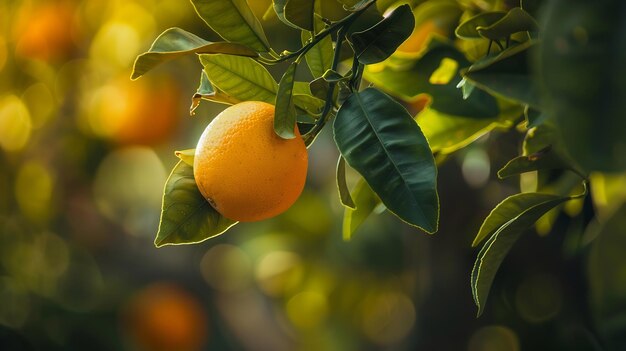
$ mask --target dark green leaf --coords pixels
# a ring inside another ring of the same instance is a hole
[[[381,202],[379,198],[370,187],[365,180],[361,178],[354,188],[351,194],[351,198],[354,199],[355,208],[345,207],[343,221],[343,239],[347,241],[351,239],[352,236],[357,229],[369,216]]]
[[[626,86],[624,82],[626,71],[626,2],[617,0],[607,0],[599,3],[581,0],[555,0],[547,3],[542,30],[543,36],[539,46],[539,54],[537,78],[544,88],[545,112],[555,121],[564,144],[572,157],[587,171],[617,172],[626,170],[626,96]]]
[[[469,67],[466,71],[462,72],[463,77],[476,86],[498,96],[516,101],[520,103],[525,104],[537,109],[540,109],[539,93],[529,67],[528,58],[528,53],[535,46],[536,42],[532,41],[527,42],[514,46],[503,51],[497,55],[478,62]]]
[[[245,0],[191,0],[192,3],[198,14],[215,32],[228,41],[238,43],[249,47],[260,52],[267,52],[270,47],[262,27],[258,19],[257,19]]]
[[[410,6],[405,4],[397,8],[388,16],[374,26],[364,31],[354,33],[350,36],[350,40],[359,61],[364,64],[371,64],[383,61],[394,53],[398,46],[411,35],[415,24],[413,15]]]
[[[345,159],[341,156],[339,156],[336,171],[336,176],[337,186],[341,203],[348,208],[355,209],[356,207],[352,198],[349,191],[346,179],[346,170]]]
[[[432,154],[425,137],[416,123],[402,106],[383,93],[373,88],[368,88],[361,92],[355,92],[343,103],[338,112],[333,125],[335,142],[348,164],[363,176],[389,210],[408,223],[423,229],[429,233],[437,232],[439,215],[439,203],[436,186],[437,171]]]
[[[220,215],[201,194],[196,185],[193,174],[193,168],[180,160],[172,171],[165,185],[161,217],[158,232],[154,243],[158,248],[165,245],[188,244],[197,243],[218,235],[237,223]]]
[[[320,99],[324,100],[327,98],[327,94],[329,89],[329,85],[327,81],[326,81],[321,77],[319,77],[310,82],[309,86],[312,95]]]
[[[567,169],[570,167],[557,155],[551,151],[551,146],[539,151],[539,152],[524,156],[517,157],[509,161],[503,168],[498,171],[498,177],[502,179],[519,174],[538,170],[555,169]]]
[[[296,113],[293,101],[292,94],[294,83],[294,78],[297,67],[297,62],[295,61],[290,64],[281,79],[278,87],[278,91],[276,95],[274,123],[274,130],[277,135],[284,139],[291,139],[295,137],[294,131],[296,122]]]
[[[200,60],[203,65],[208,78],[214,87],[218,88],[230,96],[240,101],[262,101],[274,104],[277,89],[278,90],[277,84],[265,67],[251,58],[227,55],[215,54],[217,55],[200,55]]]
[[[343,3],[344,3],[344,9],[351,12],[355,12],[360,10],[364,8],[376,0],[356,0],[354,1],[339,1]]]
[[[416,60],[407,61],[405,65],[396,67],[388,66],[381,68],[374,66],[365,66],[364,77],[378,87],[394,96],[410,102],[421,94],[428,94],[433,98],[430,108],[445,114],[462,117],[483,118],[494,118],[498,116],[499,110],[496,99],[485,91],[475,90],[467,99],[463,99],[463,93],[457,86],[461,80],[459,69],[469,66],[469,61],[455,48],[446,44],[437,43],[420,58]],[[444,60],[453,60],[458,63],[456,72],[447,84],[432,84],[429,79],[440,67]]]
[[[548,115],[545,113],[538,110],[534,109],[527,105],[524,110],[524,114],[526,121],[527,128],[531,128],[536,127],[540,125],[545,121],[548,119]]]
[[[195,149],[184,149],[186,150],[175,151],[175,155],[182,161],[188,165],[192,167],[193,167],[194,160],[195,154]]]
[[[252,57],[256,57],[259,55],[253,50],[240,44],[224,42],[209,42],[191,33],[185,31],[179,28],[170,28],[157,37],[148,52],[142,54],[138,56],[134,64],[131,79],[136,79],[160,64],[179,57],[195,53],[198,54],[212,54],[219,53]]]
[[[298,27],[306,30],[311,31],[314,29],[314,10],[315,0],[288,0],[285,5],[284,10],[284,14],[287,20]]]
[[[331,69],[327,69],[329,70],[325,71],[322,77],[326,82],[331,83],[336,83],[340,81],[346,81],[350,79],[350,77],[346,77],[335,71]]]
[[[487,27],[497,22],[504,17],[508,13],[504,12],[498,11],[496,12],[484,12],[477,15],[467,20],[458,26],[455,31],[456,36],[463,39],[482,39],[482,38],[477,29],[479,27]]]
[[[213,87],[207,76],[204,70],[201,73],[201,79],[200,84],[196,92],[192,98],[192,103],[190,109],[190,115],[194,115],[196,110],[200,103],[202,99],[220,103],[232,105],[237,103],[241,101],[232,97],[220,90]]]
[[[480,250],[471,275],[471,284],[473,296],[478,309],[478,317],[482,314],[494,278],[501,263],[519,237],[542,216],[552,209],[573,197],[562,197],[537,193],[524,193],[524,201],[516,201],[515,206],[510,207],[502,205],[506,202],[513,206],[513,202],[507,199],[497,207],[490,215],[493,227],[505,221],[493,234]],[[523,205],[522,212],[516,216],[512,217]],[[543,201],[538,201],[539,197],[543,197]],[[494,212],[500,212],[497,217]]]
[[[475,28],[482,37],[493,40],[507,39],[513,34],[526,31],[529,32],[538,32],[538,25],[534,18],[521,8],[519,7],[514,7],[505,16],[493,24],[486,26],[479,26]]]

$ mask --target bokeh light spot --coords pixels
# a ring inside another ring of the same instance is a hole
[[[45,221],[50,217],[52,209],[51,202],[54,183],[53,177],[48,168],[39,162],[35,161],[30,161],[23,164],[18,171],[15,187],[15,193],[18,204],[23,213],[30,218],[36,221]]]
[[[462,173],[464,178],[469,185],[476,188],[482,187],[488,182],[490,174],[490,161],[488,156],[484,150],[480,149],[472,149],[467,152],[462,163]]]
[[[301,283],[304,275],[304,269],[299,255],[295,253],[286,251],[274,251],[263,256],[256,267],[255,275],[258,284],[263,292],[270,296],[282,296],[292,291]]]
[[[228,244],[220,244],[213,247],[206,252],[201,261],[200,266],[202,275],[207,283],[216,290],[223,292],[236,292],[248,289],[252,283],[252,265],[250,257],[242,250],[236,246]]]
[[[520,344],[517,335],[509,328],[502,326],[488,326],[480,329],[473,334],[469,342],[468,351],[520,351]]]
[[[287,304],[286,310],[289,320],[297,327],[303,329],[311,329],[316,328],[323,324],[328,314],[328,302],[326,296],[319,292],[315,291],[303,291],[290,299]]]
[[[361,309],[363,314],[362,325],[362,329],[367,338],[380,345],[388,345],[399,342],[409,334],[415,324],[416,314],[415,307],[411,299],[402,292],[386,291],[388,292],[374,292],[370,294],[363,300]]]
[[[31,123],[30,114],[25,104],[17,97],[13,95],[9,95],[4,97],[0,98],[0,146],[7,151],[18,151],[25,147],[29,139],[31,132]]]

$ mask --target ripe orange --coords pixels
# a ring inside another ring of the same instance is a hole
[[[295,138],[286,140],[276,135],[273,129],[274,106],[265,102],[249,101],[231,106],[224,110],[207,126],[197,145],[194,163],[194,176],[200,191],[216,210],[227,218],[243,222],[263,220],[277,215],[288,209],[296,200],[302,192],[306,178],[308,159],[305,145],[297,129]]]
[[[122,314],[124,330],[128,334],[136,349],[143,351],[170,351],[174,350],[187,351],[199,351],[205,346],[208,336],[209,323],[206,316],[203,312],[204,308],[199,300],[181,287],[168,283],[155,283],[138,292],[129,302]]]

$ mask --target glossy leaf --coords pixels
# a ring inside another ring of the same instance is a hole
[[[245,0],[222,0],[218,1],[210,0],[190,0],[199,16],[204,20],[207,25],[223,38],[229,41],[245,45],[259,52],[267,52],[270,47],[262,27],[258,19],[257,19]]]
[[[519,7],[514,7],[503,17],[491,25],[485,26],[478,26],[476,29],[481,36],[488,39],[495,40],[506,39],[515,33],[527,31],[528,32],[538,32],[538,25],[534,18],[521,8]]]
[[[371,64],[383,61],[394,53],[398,46],[410,36],[413,30],[415,22],[410,6],[405,4],[397,8],[388,16],[374,26],[364,31],[353,33],[350,37],[350,41],[354,49],[356,55],[360,63],[365,64]]]
[[[477,15],[467,20],[458,26],[455,31],[456,36],[462,39],[481,39],[483,38],[478,31],[478,27],[487,27],[497,22],[501,19],[506,16],[507,12],[499,11],[492,12],[484,12]]]
[[[180,160],[172,171],[165,185],[161,217],[158,232],[154,243],[158,248],[165,245],[188,244],[197,243],[218,235],[237,223],[225,218],[218,213],[201,194],[196,185],[193,174],[193,168],[184,162]]]
[[[201,102],[201,100],[207,100],[215,102],[220,103],[231,105],[241,102],[220,90],[213,87],[207,76],[204,70],[201,73],[201,79],[200,84],[196,92],[192,97],[192,103],[190,107],[190,115],[195,115],[195,111]]]
[[[350,194],[346,179],[346,170],[345,159],[341,156],[339,156],[336,171],[336,179],[339,196],[341,202],[343,206],[353,209],[357,208]]]
[[[381,202],[379,198],[370,187],[365,180],[361,178],[354,187],[351,193],[351,198],[354,199],[355,208],[345,207],[344,213],[342,229],[344,241],[350,240],[352,236],[361,224],[369,217],[376,207],[380,205]]]
[[[573,198],[570,197],[546,197],[546,194],[534,193],[523,193],[525,201],[520,201],[512,208],[498,205],[494,211],[499,207],[500,216],[494,217],[494,212],[489,216],[494,220],[493,224],[498,224],[507,219],[492,235],[480,250],[471,275],[471,284],[473,296],[478,309],[478,317],[482,314],[495,276],[503,260],[519,237],[541,217],[549,211],[562,203]],[[516,213],[512,209],[517,210],[519,206],[527,206],[520,214],[514,217],[508,217]],[[544,201],[538,202],[537,197],[545,197]]]
[[[295,74],[297,67],[297,62],[293,61],[289,66],[281,78],[276,96],[274,123],[274,130],[278,136],[284,139],[291,139],[295,137],[294,131],[296,122],[296,113],[292,97],[294,84]]]
[[[545,110],[556,123],[560,137],[573,158],[587,171],[618,172],[626,170],[626,96],[626,86],[623,81],[626,76],[626,66],[624,62],[626,55],[626,20],[624,2],[616,0],[604,1],[600,4],[582,0],[557,0],[547,3],[542,30],[543,35],[539,47],[538,71],[536,77],[544,88]]]
[[[288,0],[285,5],[284,9],[284,13],[286,20],[298,27],[306,30],[311,31],[314,29],[314,12],[315,0]]]
[[[186,164],[192,167],[193,167],[194,160],[195,154],[195,149],[184,149],[186,150],[175,151],[175,155],[182,161]]]
[[[568,169],[570,168],[556,153],[551,150],[551,146],[539,151],[539,152],[523,156],[519,156],[509,161],[503,168],[498,171],[498,177],[502,179],[519,174],[538,170],[557,169]]]
[[[542,108],[537,87],[529,66],[529,53],[535,46],[536,42],[532,41],[528,41],[507,49],[495,56],[475,63],[466,70],[462,72],[463,77],[474,85],[491,93],[532,107],[538,109]]]
[[[428,94],[433,98],[430,108],[444,114],[462,117],[481,118],[494,118],[498,116],[499,112],[498,104],[495,98],[483,90],[475,90],[467,99],[463,99],[463,92],[456,87],[462,79],[459,70],[470,65],[469,61],[455,48],[446,44],[440,43],[433,45],[420,59],[407,61],[405,65],[396,67],[384,65],[374,65],[366,66],[364,74],[365,79],[373,83],[379,88],[394,96],[410,102],[421,94]],[[441,65],[444,59],[450,59],[458,62],[458,69],[453,78],[446,84],[431,84],[429,78]]]
[[[240,101],[247,101],[252,100],[268,102],[274,104],[276,93],[278,89],[277,84],[273,78],[264,66],[252,59],[245,57],[218,54],[216,55],[200,55],[200,60],[203,65],[208,78],[214,87],[218,88],[227,94]]]
[[[212,54],[219,53],[252,57],[256,57],[259,55],[253,50],[240,44],[224,42],[209,42],[191,33],[185,31],[179,28],[170,28],[157,37],[148,52],[142,54],[138,56],[134,63],[131,79],[136,79],[160,64],[176,58],[192,54]]]
[[[326,36],[310,49],[305,55],[305,59],[313,77],[316,78],[320,77],[331,67],[333,58],[333,44],[330,36]],[[310,32],[303,31],[301,35],[303,45],[310,40],[311,36]]]
[[[296,29],[300,29],[298,27],[286,19],[285,14],[285,7],[288,1],[289,0],[272,0],[273,9],[277,16],[280,21],[289,26]]]
[[[385,94],[373,88],[368,88],[361,92],[355,92],[343,103],[338,112],[333,125],[335,142],[348,164],[363,176],[389,210],[408,223],[423,229],[429,233],[437,232],[439,215],[439,203],[436,186],[437,171],[431,151],[426,140],[419,127],[404,108]]]

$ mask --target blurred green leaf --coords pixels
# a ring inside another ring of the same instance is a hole
[[[476,86],[493,94],[525,104],[537,109],[541,106],[539,95],[533,76],[531,74],[528,61],[528,52],[535,46],[536,42],[532,41],[528,41],[521,44],[508,48],[497,55],[480,61],[474,64],[467,69],[461,72],[462,76]]]
[[[237,223],[220,215],[201,194],[196,185],[193,174],[193,168],[184,162],[180,160],[172,171],[166,183],[164,192],[161,216],[158,232],[154,243],[158,248],[165,245],[188,244],[197,243],[218,235]]]
[[[503,17],[494,23],[487,26],[479,26],[475,28],[482,37],[493,40],[504,40],[516,33],[525,31],[535,33],[538,31],[538,25],[535,19],[520,7],[514,7]]]
[[[525,118],[527,123],[527,128],[531,128],[536,127],[540,125],[545,121],[548,119],[548,115],[544,112],[539,111],[527,105],[525,108],[524,113]]]
[[[354,210],[356,207],[350,193],[346,180],[346,169],[345,160],[340,154],[338,161],[336,171],[336,181],[340,200],[343,205]]]
[[[552,151],[550,146],[535,153],[529,155],[519,156],[509,161],[503,168],[498,171],[498,177],[502,179],[519,174],[538,170],[559,169],[570,169],[571,167]]]
[[[437,171],[432,153],[424,136],[418,126],[404,108],[385,94],[373,88],[368,88],[361,92],[355,92],[343,103],[338,112],[333,125],[335,142],[348,164],[363,176],[389,210],[403,220],[430,233],[437,232],[439,215],[439,203],[436,186]]]
[[[353,33],[350,37],[350,41],[356,55],[360,63],[367,64],[371,64],[383,61],[394,53],[398,46],[410,36],[413,30],[415,22],[410,6],[405,4],[397,8],[388,16],[372,27],[364,31]]]
[[[284,14],[287,20],[291,23],[295,25],[300,28],[310,31],[314,30],[314,8],[316,0],[288,0],[284,7]]]
[[[482,118],[493,118],[498,116],[499,110],[496,98],[481,90],[475,90],[467,99],[463,99],[463,93],[457,86],[461,80],[459,69],[469,66],[469,62],[455,47],[442,43],[433,43],[431,48],[419,59],[406,61],[404,65],[395,67],[381,64],[366,66],[364,73],[365,79],[373,83],[378,87],[392,95],[407,101],[411,101],[421,94],[428,94],[433,98],[430,108],[445,114],[463,117]],[[452,79],[446,84],[431,84],[430,79],[431,75],[439,68],[444,59],[450,59],[458,62],[458,68]]]
[[[517,105],[501,103],[501,114],[498,118],[480,119],[468,118],[441,113],[430,108],[426,108],[417,115],[416,119],[428,141],[432,151],[444,154],[448,154],[453,152],[466,146],[481,136],[497,128],[510,128],[515,120],[519,118],[522,113],[522,109]]]
[[[350,240],[353,234],[358,228],[370,215],[381,202],[378,196],[374,192],[363,178],[361,178],[354,187],[351,193],[351,198],[353,199],[355,208],[345,207],[343,221],[343,240]]]
[[[156,38],[148,52],[142,54],[137,57],[134,63],[131,79],[135,80],[147,72],[160,64],[173,59],[191,54],[214,54],[218,53],[254,57],[259,56],[255,51],[243,45],[225,42],[209,42],[191,33],[185,31],[179,28],[170,28]]]
[[[626,16],[624,16],[624,1],[608,0],[597,3],[580,0],[556,0],[547,3],[542,30],[543,36],[539,46],[538,71],[536,77],[543,87],[546,111],[554,121],[563,142],[572,157],[587,171],[617,172],[626,170],[626,103],[626,86],[623,82],[626,72],[624,61],[626,57]]]
[[[222,0],[218,1],[210,0],[191,0],[192,3],[197,13],[205,22],[212,29],[220,36],[228,41],[245,45],[259,52],[267,52],[270,47],[262,27],[258,19],[257,19],[245,0]]]
[[[537,193],[524,193],[522,194],[514,195],[506,199],[495,208],[486,219],[475,241],[474,245],[491,233],[493,233],[481,249],[475,262],[471,275],[471,284],[474,300],[478,308],[478,317],[482,314],[495,276],[503,260],[519,237],[541,217],[552,209],[566,201],[584,196],[585,194],[572,197],[563,197],[554,195]]]
[[[289,66],[283,75],[278,86],[278,91],[276,95],[274,123],[274,130],[278,136],[284,139],[291,139],[295,137],[294,130],[296,122],[296,113],[292,97],[294,84],[295,74],[297,67],[297,61],[293,61]]]
[[[236,56],[217,54],[215,55],[200,55],[200,60],[208,78],[214,87],[218,88],[227,94],[240,101],[262,101],[274,104],[278,87],[277,83],[265,67],[251,58]]]
[[[506,16],[507,13],[502,11],[496,11],[492,12],[483,12],[469,19],[462,23],[456,28],[455,32],[456,36],[462,39],[483,39],[483,38],[478,31],[478,27],[487,27],[497,22],[501,19]]]
[[[213,87],[204,69],[201,73],[201,79],[200,84],[196,92],[192,97],[192,103],[190,109],[190,113],[193,117],[195,111],[203,99],[205,100],[231,105],[232,105],[237,103],[241,101],[230,96],[219,89]]]
[[[472,243],[472,247],[476,247],[483,240],[489,237],[508,222],[530,209],[543,203],[563,198],[562,196],[550,194],[536,193],[522,193],[510,196],[496,206],[487,217],[481,226],[478,233]]]
[[[195,149],[184,149],[186,150],[175,151],[175,155],[182,161],[186,164],[192,167],[193,167],[194,160],[195,154]]]

